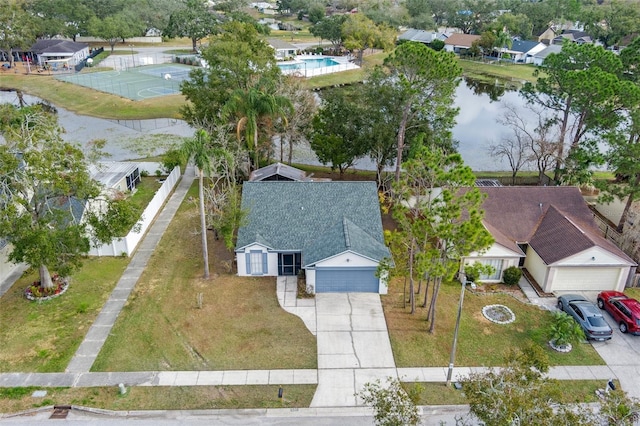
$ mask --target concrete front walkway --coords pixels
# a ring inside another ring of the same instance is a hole
[[[142,240],[130,262],[95,321],[90,328],[85,337],[66,369],[70,373],[81,373],[89,371],[103,346],[130,294],[145,268],[152,254],[170,223],[192,184],[195,176],[194,168],[191,164],[186,170],[171,196]]]

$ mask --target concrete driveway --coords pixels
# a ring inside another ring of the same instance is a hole
[[[611,315],[603,310],[603,316],[612,328],[614,332],[612,339],[604,342],[591,342],[594,348],[614,373],[619,381],[622,388],[626,391],[628,395],[636,398],[640,398],[640,336],[636,336],[620,332],[617,324]],[[596,304],[598,292],[594,291],[584,291],[582,292],[573,292],[573,294],[579,294]]]
[[[365,383],[380,379],[382,383],[389,377],[397,377],[393,355],[379,295],[371,293],[322,293],[316,295],[317,341],[318,359],[318,386],[310,407],[333,407],[357,405],[356,394]]]

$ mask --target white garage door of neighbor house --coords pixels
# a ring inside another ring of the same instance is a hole
[[[557,270],[553,285],[553,291],[561,290],[566,291],[595,290],[599,291],[604,290],[610,290],[615,288],[619,276],[620,268],[593,267],[589,268],[585,267],[581,268],[562,268]]]
[[[375,276],[376,268],[335,268],[331,269],[319,268],[316,271],[316,285],[315,289],[316,293],[333,292],[371,292],[378,293],[379,289],[379,279]]]

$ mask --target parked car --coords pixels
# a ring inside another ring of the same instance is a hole
[[[595,305],[580,295],[567,294],[558,297],[558,308],[573,317],[583,329],[587,339],[602,341],[611,339],[613,332],[611,328],[603,317],[603,316]]]
[[[630,298],[621,292],[615,291],[603,291],[598,296],[597,303],[600,308],[606,310],[614,319],[618,323],[620,331],[623,333],[629,332],[635,335],[640,335],[640,303],[636,299]]]

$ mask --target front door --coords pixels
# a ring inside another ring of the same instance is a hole
[[[296,276],[300,272],[301,266],[301,253],[279,253],[278,258],[278,275],[283,276]]]

